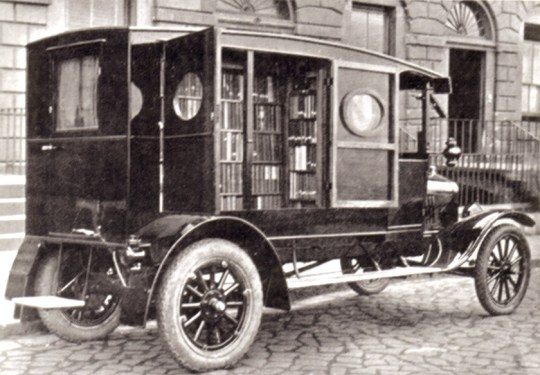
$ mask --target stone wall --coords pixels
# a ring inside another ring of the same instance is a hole
[[[48,10],[49,0],[26,0],[24,1],[0,1],[0,108],[25,107],[25,85],[26,53],[25,44],[42,36],[46,29],[48,21]]]
[[[263,29],[334,40],[348,41],[352,36],[347,33],[352,7],[350,0],[290,0],[291,11],[289,19],[276,19],[260,17],[256,14],[228,13],[218,12],[219,0],[131,0],[135,8],[135,23],[140,26],[163,26],[194,25],[203,27],[219,25],[239,27],[258,30]],[[487,53],[486,63],[485,112],[488,120],[520,119],[521,87],[521,62],[520,47],[523,23],[539,1],[482,1],[483,6],[492,22],[493,31],[492,44],[480,46]],[[67,0],[0,0],[0,108],[24,106],[25,76],[25,44],[40,37],[65,30],[65,20],[62,13]],[[360,2],[379,6],[383,5],[395,10],[394,51],[395,55],[442,73],[448,73],[450,48],[459,47],[459,41],[452,40],[445,25],[450,10],[457,2],[449,0],[364,0]],[[409,98],[405,100],[405,112],[408,117],[419,116],[419,102]],[[442,105],[447,105],[443,96]],[[479,47],[473,43],[471,48]]]
[[[405,9],[407,29],[405,58],[409,60],[442,73],[448,73],[450,48],[467,48],[484,50],[487,56],[485,69],[486,81],[485,115],[487,120],[517,120],[521,118],[521,65],[520,44],[522,40],[523,24],[528,13],[535,3],[524,1],[487,1],[482,3],[486,12],[492,23],[493,33],[490,45],[489,40],[484,44],[473,39],[459,39],[449,36],[448,30],[445,24],[450,10],[456,3],[452,1],[403,0],[402,4]],[[416,107],[412,102],[410,107]]]

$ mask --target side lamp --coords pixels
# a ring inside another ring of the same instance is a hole
[[[451,137],[447,140],[446,145],[446,147],[443,151],[443,156],[445,157],[446,161],[446,165],[449,167],[455,167],[457,164],[457,162],[460,157],[462,153],[462,152],[461,148],[457,145],[457,141],[453,138]]]

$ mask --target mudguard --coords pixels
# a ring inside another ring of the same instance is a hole
[[[10,300],[16,297],[34,296],[34,277],[41,258],[46,251],[67,245],[91,246],[94,248],[102,249],[124,247],[122,244],[102,241],[97,237],[88,238],[81,236],[67,234],[64,236],[34,236],[30,235],[26,236],[18,251],[15,259],[11,268],[5,294],[5,298]],[[15,311],[15,317],[24,320],[29,320],[36,319],[32,313],[33,308],[25,308],[19,305]]]
[[[535,222],[531,218],[524,214],[516,211],[490,210],[481,212],[458,222],[449,227],[445,228],[438,233],[437,238],[445,254],[436,265],[451,270],[459,267],[474,256],[479,246],[493,227],[499,223],[509,220],[525,226],[534,226]]]
[[[5,294],[5,298],[9,300],[16,297],[23,297],[28,295],[30,289],[33,281],[31,278],[34,273],[37,258],[44,243],[41,237],[26,236],[18,251],[15,259],[11,268]]]
[[[162,217],[140,229],[137,233],[143,240],[152,243],[150,250],[150,255],[153,261],[160,264],[149,291],[144,321],[146,322],[151,304],[158,285],[166,267],[175,256],[189,245],[200,240],[210,238],[218,238],[228,240],[237,244],[251,256],[260,274],[263,287],[265,306],[282,309],[290,310],[290,301],[286,282],[279,258],[275,249],[263,232],[247,221],[233,217],[212,217],[181,215],[172,215]]]

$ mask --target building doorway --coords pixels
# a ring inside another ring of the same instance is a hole
[[[449,74],[452,80],[453,86],[453,91],[449,98],[449,115],[448,132],[449,136],[454,137],[464,152],[469,153],[478,152],[480,136],[482,131],[483,107],[483,82],[485,53],[481,51],[477,51],[460,49],[450,49],[450,59]]]

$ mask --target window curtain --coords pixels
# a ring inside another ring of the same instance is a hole
[[[58,130],[94,129],[98,127],[97,116],[97,92],[99,69],[99,62],[98,57],[92,56],[71,59],[60,62],[58,73],[57,127]]]

